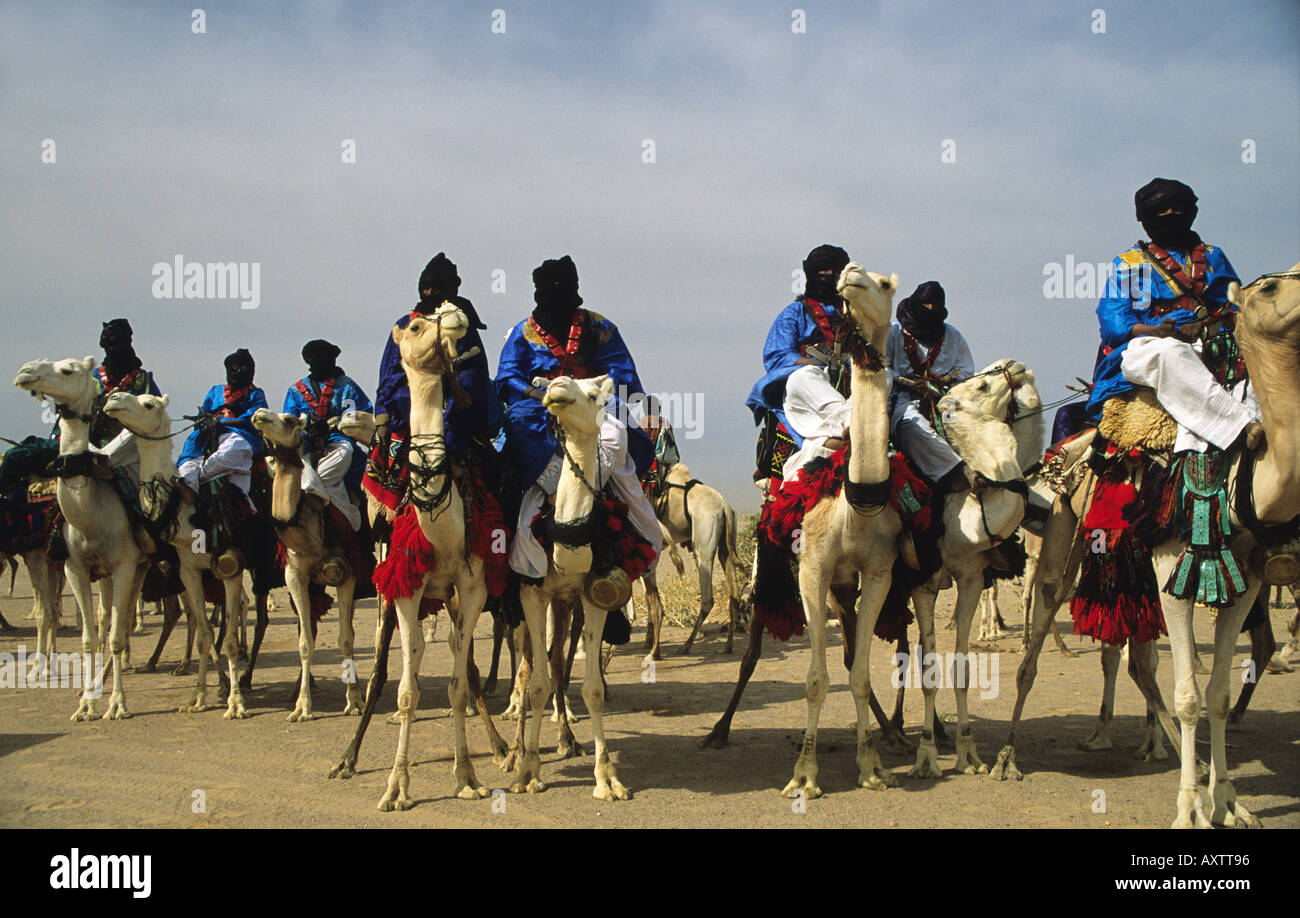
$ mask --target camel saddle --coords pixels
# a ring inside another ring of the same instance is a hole
[[[1123,450],[1139,449],[1145,452],[1167,452],[1173,449],[1178,431],[1178,424],[1158,402],[1152,388],[1141,386],[1129,392],[1114,396],[1106,400],[1098,430],[1102,436]]]

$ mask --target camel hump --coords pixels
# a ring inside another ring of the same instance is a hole
[[[691,475],[689,467],[679,461],[671,467],[666,478],[671,481],[684,483],[690,479]]]

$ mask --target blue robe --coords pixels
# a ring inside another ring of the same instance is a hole
[[[1095,422],[1100,419],[1104,402],[1112,396],[1133,390],[1134,386],[1122,376],[1121,361],[1129,340],[1130,331],[1135,324],[1157,325],[1171,317],[1178,326],[1195,320],[1194,314],[1186,309],[1174,310],[1157,319],[1151,313],[1158,304],[1178,299],[1171,286],[1150,264],[1137,245],[1115,257],[1105,292],[1097,308],[1103,349],[1111,349],[1100,357],[1094,371],[1093,390],[1087,406],[1088,417]],[[1239,278],[1221,249],[1206,245],[1206,284],[1201,297],[1218,308],[1226,304],[1228,285]],[[1170,252],[1186,271],[1189,260],[1187,253]]]
[[[339,374],[327,410],[326,419],[338,417],[349,411],[372,411],[371,402],[362,389],[347,374]],[[341,443],[354,445],[351,464],[344,478],[350,485],[359,486],[367,460],[367,450],[355,447],[353,440],[338,430],[331,430],[326,445]],[[296,417],[304,414],[316,416],[315,409],[308,404],[296,385],[287,390],[282,412]],[[319,388],[313,385],[310,377],[305,377],[299,381],[315,394],[319,394]],[[304,439],[304,452],[308,444]]]
[[[223,420],[218,429],[227,431],[246,440],[253,450],[255,456],[264,453],[262,436],[252,427],[251,418],[259,408],[269,408],[264,391],[258,387],[253,387],[245,399],[230,408],[237,414],[232,418]],[[190,433],[177,460],[178,466],[190,459],[205,459],[204,446],[207,438],[204,432],[196,429]],[[203,412],[214,413],[225,405],[225,385],[218,384],[211,388],[200,407]]]
[[[507,337],[499,362],[495,385],[497,393],[506,405],[504,424],[506,436],[505,452],[507,462],[516,465],[527,485],[536,482],[557,448],[549,426],[549,414],[540,402],[526,395],[525,391],[536,377],[553,378],[560,364],[526,318],[514,327]],[[628,421],[625,413],[621,413],[621,395],[645,394],[631,355],[613,322],[588,309],[588,326],[585,335],[596,335],[596,346],[586,367],[590,377],[608,374],[615,384],[615,393],[606,410]],[[647,434],[634,423],[628,423],[628,449],[640,478],[648,470],[654,456],[653,446]]]
[[[787,421],[783,408],[786,380],[798,367],[798,362],[804,355],[800,347],[810,344],[820,345],[823,340],[821,331],[801,300],[796,300],[785,307],[773,322],[766,339],[763,352],[763,360],[766,372],[755,384],[746,401],[754,416],[756,424],[762,424],[764,411],[773,412],[800,449],[804,440]],[[843,312],[830,304],[821,304],[833,327],[837,327],[843,320]]]
[[[491,435],[493,417],[500,411],[491,397],[490,374],[485,350],[477,329],[471,327],[457,343],[457,354],[463,354],[475,346],[480,348],[479,354],[462,365],[455,376],[471,401],[469,405],[457,405],[450,392],[444,415],[444,431],[448,449],[454,454],[462,454],[476,435],[481,432]],[[405,435],[409,429],[410,409],[410,392],[399,349],[389,333],[381,361],[374,407],[375,414],[389,414],[389,431]],[[404,329],[410,322],[410,313],[396,319],[395,325]]]

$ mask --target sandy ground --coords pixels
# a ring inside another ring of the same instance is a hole
[[[1142,740],[1142,701],[1131,681],[1120,672],[1112,750],[1088,753],[1075,748],[1094,726],[1101,688],[1098,645],[1067,634],[1077,660],[1046,649],[1019,734],[1018,757],[1023,783],[953,773],[951,751],[939,756],[947,772],[940,780],[907,779],[913,756],[883,753],[900,785],[882,792],[855,788],[854,706],[842,665],[840,632],[830,629],[831,690],[822,714],[819,758],[824,798],[807,802],[805,813],[777,793],[790,777],[806,714],[802,691],[810,653],[804,638],[783,646],[769,639],[724,751],[699,748],[731,693],[740,655],[725,656],[715,622],[689,657],[677,654],[686,631],[665,628],[665,660],[643,670],[640,625],[610,663],[606,732],[619,773],[635,799],[613,804],[592,799],[591,727],[576,684],[569,692],[581,717],[574,729],[589,755],[565,760],[555,756],[555,726],[542,725],[544,793],[467,802],[450,798],[452,726],[445,693],[450,661],[444,620],[425,658],[420,709],[412,740],[411,792],[418,804],[406,813],[376,811],[391,764],[398,730],[381,715],[373,721],[353,780],[325,777],[354,731],[356,718],[344,717],[336,616],[323,622],[315,661],[317,721],[286,723],[297,662],[296,637],[286,595],[280,590],[244,721],[225,721],[221,706],[200,714],[180,714],[194,676],[127,674],[128,721],[70,723],[78,694],[72,689],[0,689],[0,827],[382,826],[687,827],[1166,827],[1172,821],[1178,782],[1177,760],[1141,763],[1132,754]],[[1242,801],[1270,827],[1300,827],[1300,679],[1300,674],[1264,676],[1244,723],[1229,730],[1229,765]],[[998,694],[986,701],[973,694],[971,707],[980,756],[991,765],[1003,743],[1015,697],[1019,636],[1014,588],[1002,593],[1013,636],[997,643]],[[35,647],[30,590],[22,573],[12,598],[0,597],[0,609],[18,631],[0,635],[0,653]],[[478,721],[468,732],[478,778],[493,788],[510,782],[493,764]],[[369,676],[376,610],[373,599],[358,609],[357,652],[362,680]],[[892,649],[877,641],[872,646],[873,683],[893,701],[888,682]],[[132,644],[136,663],[149,657],[161,623],[152,614]],[[908,734],[916,738],[923,699],[918,689],[906,695]],[[678,606],[695,590],[693,573],[681,584],[671,572],[663,577]],[[490,650],[490,618],[479,621],[477,658],[486,672]],[[1169,698],[1173,672],[1162,640],[1159,682]],[[397,654],[380,715],[395,711]],[[64,627],[58,645],[67,652],[80,649],[78,633]],[[162,657],[168,668],[179,659],[183,638],[178,633]],[[939,710],[951,719],[956,708],[950,689],[940,693]],[[1203,653],[1208,652],[1209,622],[1201,615],[1196,633]],[[1273,610],[1274,632],[1281,638],[1291,610]],[[506,706],[504,682],[489,704],[494,714]],[[946,621],[955,592],[940,597],[940,621]],[[955,632],[939,630],[940,650],[952,650]],[[1244,637],[1238,644],[1238,663],[1250,650]],[[207,812],[193,812],[201,795]]]

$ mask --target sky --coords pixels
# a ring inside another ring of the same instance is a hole
[[[205,3],[201,25],[190,4],[0,3],[0,370],[37,358],[97,356],[101,322],[128,316],[138,352],[180,415],[224,378],[223,356],[247,346],[273,406],[304,372],[301,344],[321,336],[341,346],[340,365],[373,394],[382,347],[393,321],[411,308],[424,262],[445,250],[489,329],[483,334],[493,372],[505,334],[533,308],[530,271],[545,259],[573,255],[585,304],[618,324],[647,389],[694,408],[679,442],[683,462],[745,512],[759,505],[751,480],[756,431],[743,399],[758,376],[767,328],[798,289],[793,273],[814,245],[838,243],[870,271],[898,274],[905,294],[927,279],[945,286],[951,323],[965,334],[979,367],[1010,356],[1034,368],[1044,401],[1058,400],[1076,375],[1090,378],[1097,344],[1096,290],[1082,273],[1059,297],[1044,294],[1051,266],[1106,264],[1140,237],[1132,193],[1156,175],[1186,181],[1200,197],[1196,230],[1227,253],[1243,282],[1300,260],[1300,3],[934,2],[769,2]],[[155,298],[155,264],[188,261],[258,265],[258,308],[243,309],[238,298]],[[30,395],[0,387],[0,435],[15,439],[47,429]]]

